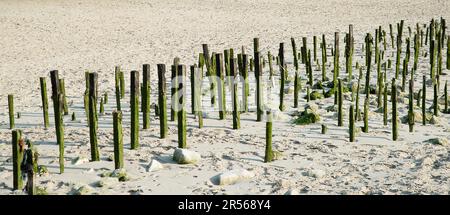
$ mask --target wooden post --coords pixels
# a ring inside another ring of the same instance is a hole
[[[135,149],[139,148],[139,85],[139,72],[137,71],[131,71],[130,76],[130,97],[131,119],[131,149]]]
[[[63,107],[63,99],[61,94],[60,87],[58,72],[57,70],[52,70],[54,71],[50,71],[52,88],[52,97],[54,109],[55,126],[57,139],[57,143],[59,146],[59,157],[60,173],[62,174],[64,171],[64,129],[62,113],[61,114]]]
[[[422,92],[422,124],[425,125],[426,125],[426,106],[425,108],[426,104],[426,77],[427,76],[423,75],[423,79]]]
[[[233,115],[233,129],[239,129],[240,127],[240,118],[239,101],[237,93],[238,87],[238,80],[237,82],[238,74],[236,62],[237,60],[233,58],[231,59],[230,60],[230,72],[232,77],[232,95]]]
[[[191,96],[191,115],[192,113],[195,117],[196,115],[196,110],[197,96],[195,88],[197,84],[196,82],[195,71],[197,66],[195,65],[191,65],[190,68],[190,78]]]
[[[355,133],[354,120],[354,110],[353,103],[350,107],[349,114],[349,140],[350,142],[354,142]]]
[[[447,81],[445,82],[444,91],[444,101],[445,103],[444,108],[445,106],[444,112],[447,113],[448,113],[448,98],[447,85]]]
[[[203,121],[202,102],[202,87],[203,77],[202,66],[200,66],[201,69],[198,68],[194,65],[195,66],[191,66],[191,74],[193,68],[194,78],[194,94],[196,95],[195,98],[194,103],[195,109],[195,113],[198,118],[199,125],[199,129],[203,127]]]
[[[371,67],[372,51],[372,47],[373,39],[371,35],[371,34],[368,33],[366,36],[366,64],[367,68],[366,77],[365,90],[366,98],[368,98],[370,93],[370,87],[369,89],[370,83],[370,71]]]
[[[309,78],[308,84],[312,87],[314,85],[313,80],[313,74],[311,62],[311,54],[310,50],[307,51],[306,62],[306,67]],[[297,81],[297,82],[299,86],[298,85],[298,90],[300,90],[300,81]]]
[[[303,46],[301,48],[301,54],[302,60],[302,64],[305,64],[306,63],[306,59],[307,43],[307,37],[302,37],[302,42]]]
[[[142,94],[143,94],[142,100],[143,120],[143,129],[148,129],[150,126],[150,65],[148,64],[144,64],[143,67],[143,90]]]
[[[313,57],[314,63],[317,59],[317,38],[314,34],[313,39]]]
[[[84,107],[85,111],[86,121],[89,127],[89,76],[90,72],[86,71],[85,74],[85,84],[84,101]]]
[[[24,149],[24,142],[21,136],[22,136],[22,131],[20,130],[12,130],[12,143],[13,163],[13,189],[16,190],[21,190],[23,186],[22,176],[21,169],[20,165],[22,160]]]
[[[158,104],[159,108],[160,132],[160,138],[162,139],[167,137],[168,128],[167,125],[167,121],[166,100],[166,80],[165,76],[166,70],[165,64],[159,64],[157,65],[158,73]]]
[[[65,86],[64,79],[60,79],[61,91],[61,93],[63,97],[63,105],[64,115],[68,115],[69,114],[67,101],[65,91]]]
[[[116,104],[116,108],[119,112],[121,109],[121,105],[120,101],[121,97],[120,78],[120,67],[116,66],[115,69],[115,92]]]
[[[178,94],[179,107],[177,116],[178,120],[178,147],[181,148],[187,148],[186,141],[186,115],[185,106],[186,86],[185,88],[186,80],[186,69],[185,65],[178,65],[177,74],[179,81],[176,83],[180,84],[178,86],[178,90],[179,96]],[[223,85],[223,80],[222,83]]]
[[[9,94],[8,97],[8,103],[9,115],[10,129],[14,129],[15,128],[14,111],[14,98],[12,94]]]
[[[417,71],[418,61],[419,54],[420,48],[420,43],[418,34],[415,34],[414,39],[414,63],[413,67],[415,71]]]
[[[368,119],[369,103],[369,98],[367,97],[365,98],[364,107],[364,123],[363,132],[368,133]]]
[[[323,124],[321,126],[321,134],[326,134],[327,130],[327,126]]]
[[[338,79],[338,126],[343,126],[343,112],[342,108],[343,104],[343,89],[342,80],[340,79]]]
[[[273,157],[272,142],[272,120],[273,120],[271,110],[267,111],[266,131],[266,142],[265,155],[264,162],[269,162],[273,161]]]
[[[115,110],[114,112],[113,110],[113,129],[114,149],[114,159],[115,169],[119,169],[123,168],[124,164],[123,157],[123,145],[122,124],[122,112],[120,111]]]
[[[103,115],[104,113],[104,99],[105,98],[101,97],[100,102],[100,110],[99,111],[100,115]]]
[[[244,54],[242,54],[242,62],[238,65],[240,65],[239,69],[242,77],[244,80],[242,88],[243,89],[242,96],[243,108],[244,108],[243,112],[247,112],[248,110],[248,103],[249,89],[248,70],[248,55]]]
[[[273,56],[271,54],[269,50],[268,55],[269,71],[269,79],[272,80],[274,73],[272,60]],[[298,64],[298,60],[297,58],[297,62]]]
[[[383,94],[384,92],[383,101],[383,123],[386,127],[387,123],[387,112],[388,114],[387,110],[388,108],[387,101],[388,101],[387,96],[387,88],[388,90],[387,81],[384,87],[384,91]]]
[[[49,125],[48,107],[47,89],[46,82],[46,78],[44,77],[40,77],[40,82],[41,94],[43,113],[44,121],[44,125],[45,129],[48,129]]]
[[[355,121],[359,121],[360,119],[359,101],[359,96],[360,86],[361,76],[359,76],[357,87],[357,91],[356,100],[355,115],[356,113]]]
[[[256,52],[255,59],[255,64],[256,84],[256,93],[257,113],[257,122],[262,121],[263,109],[263,101],[262,78],[262,65],[260,61],[260,53],[258,52]]]
[[[346,68],[348,75],[349,78],[348,79],[350,82],[352,79],[352,66],[353,48],[354,39],[353,36],[353,25],[349,25],[349,31],[346,43]]]
[[[120,70],[120,67],[119,69],[120,73],[119,71],[120,86],[120,90],[121,98],[124,98],[125,96],[125,85],[124,76],[124,72]]]
[[[322,51],[322,82],[326,81],[327,77],[326,79],[326,65],[325,65],[327,61],[326,47],[326,43],[325,36],[323,33],[322,37],[322,41],[321,45]]]
[[[414,114],[414,109],[413,102],[414,98],[413,91],[413,80],[410,80],[409,83],[409,99],[408,112],[408,116],[409,132],[413,132],[413,127],[415,123]]]
[[[393,78],[392,81],[391,99],[392,105],[392,129],[393,141],[396,141],[398,138],[398,132],[397,107],[397,90],[395,80],[395,78]],[[422,116],[425,118],[425,115]]]
[[[23,165],[23,171],[26,172],[27,178],[26,188],[25,188],[29,196],[30,195],[35,195],[36,192],[35,187],[34,181],[35,175],[35,170],[37,170],[37,163],[36,165],[37,158],[37,154],[35,154],[33,149],[31,148],[33,147],[29,147],[26,151],[25,149],[26,157],[27,158],[23,160],[21,165]]]
[[[206,74],[207,77],[209,77],[210,82],[211,104],[211,105],[213,108],[216,101],[215,92],[214,92],[216,85],[216,81],[215,77],[216,77],[214,70],[215,68],[213,64],[215,63],[214,60],[211,60],[211,57],[215,58],[214,54],[210,57],[208,45],[206,44],[202,44],[203,51],[203,55],[205,59],[205,63],[207,71]]]
[[[434,90],[433,105],[433,114],[436,116],[438,116],[438,94],[437,83],[433,83]]]
[[[218,83],[218,87],[219,105],[219,116],[220,120],[224,120],[225,119],[226,111],[226,101],[225,96],[224,77],[224,73],[223,56],[220,52],[219,54],[216,54],[216,75]]]
[[[176,101],[178,97],[177,92],[178,94],[178,84],[177,71],[179,63],[179,58],[175,58],[174,61],[174,62],[171,68],[171,80],[172,84],[171,89],[171,121],[175,121],[177,118],[178,102]]]
[[[334,70],[333,83],[333,87],[336,91],[337,85],[337,79],[339,76],[339,33],[337,32],[335,32],[335,40],[334,53]]]
[[[279,62],[280,76],[280,94],[279,99],[280,97],[280,102],[279,107],[280,111],[284,111],[285,108],[283,103],[284,97],[284,90],[285,78],[285,73],[284,53],[284,43],[280,43],[279,49],[279,53],[278,53],[280,64]]]
[[[291,42],[292,46],[294,61],[295,72],[294,81],[294,108],[297,108],[298,106],[298,102],[299,84],[299,76],[298,71],[299,67],[298,63],[296,46],[295,39],[293,38],[291,38]]]
[[[91,161],[99,161],[99,157],[97,133],[98,126],[97,107],[97,93],[96,95],[98,84],[98,76],[96,72],[89,74],[89,131],[90,135],[91,155]]]

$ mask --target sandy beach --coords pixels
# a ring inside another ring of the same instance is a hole
[[[300,91],[299,108],[293,108],[293,82],[286,83],[285,111],[275,113],[273,124],[273,148],[281,153],[281,157],[271,163],[264,163],[265,143],[265,122],[256,122],[254,72],[250,73],[249,113],[241,113],[241,130],[232,130],[232,115],[227,113],[226,120],[220,120],[217,112],[204,113],[204,127],[199,130],[197,120],[190,112],[190,94],[188,89],[187,140],[188,149],[199,153],[202,159],[195,164],[180,165],[171,159],[177,145],[177,121],[169,121],[169,130],[167,139],[159,139],[159,119],[151,109],[150,129],[140,129],[140,149],[130,151],[129,71],[134,70],[142,71],[142,64],[151,64],[151,103],[157,103],[158,93],[157,64],[164,63],[168,69],[176,56],[186,67],[198,63],[198,54],[202,52],[202,44],[208,44],[211,52],[221,52],[232,47],[239,54],[243,45],[247,54],[253,54],[253,38],[259,38],[261,52],[266,58],[268,50],[276,56],[280,42],[285,42],[285,55],[290,77],[295,73],[290,38],[295,38],[299,52],[303,36],[308,38],[308,48],[312,48],[312,37],[326,35],[328,56],[327,77],[332,78],[333,59],[331,52],[335,32],[341,33],[340,58],[341,78],[345,77],[344,37],[350,23],[354,26],[355,51],[352,64],[365,65],[365,54],[362,47],[366,33],[374,34],[379,25],[389,33],[389,23],[394,25],[401,20],[405,21],[404,36],[409,37],[408,26],[415,32],[417,23],[428,25],[431,19],[450,19],[450,2],[441,0],[323,0],[317,1],[295,0],[211,0],[157,1],[151,0],[99,1],[77,0],[44,0],[26,1],[0,0],[0,195],[24,194],[13,190],[12,156],[8,109],[8,94],[14,94],[15,111],[22,115],[15,119],[17,128],[22,130],[25,137],[33,141],[40,155],[38,164],[47,167],[48,172],[36,177],[36,186],[50,194],[259,194],[442,194],[450,194],[450,144],[432,144],[427,141],[436,137],[446,143],[450,133],[450,114],[440,113],[434,122],[424,126],[417,120],[412,133],[408,132],[408,124],[399,123],[399,140],[392,141],[390,113],[388,126],[383,125],[383,112],[377,111],[376,95],[369,95],[369,133],[358,132],[355,142],[349,142],[348,115],[350,93],[344,94],[344,127],[337,126],[337,112],[330,109],[334,101],[333,97],[307,102],[305,88]],[[51,94],[50,70],[58,70],[60,78],[64,78],[70,115],[64,116],[66,173],[59,174],[58,155],[53,114],[53,103],[49,100],[50,128],[44,130],[39,77],[46,77],[49,99]],[[90,162],[89,128],[87,124],[83,102],[85,86],[85,71],[98,72],[99,94],[108,93],[109,100],[105,107],[105,114],[99,116],[98,138],[100,161]],[[123,113],[124,155],[127,182],[106,176],[114,170],[112,112],[116,107],[114,88],[114,66],[120,66],[125,73],[126,95],[122,102]],[[274,82],[268,80],[269,69],[267,65],[263,68],[265,90],[272,92],[264,97],[267,107],[278,107],[278,100],[280,72],[276,64]],[[420,50],[418,67],[414,81],[415,92],[422,88],[422,75],[430,76],[429,56],[424,57],[429,47],[424,45]],[[216,183],[216,177],[224,172],[248,170],[252,176],[236,184],[220,185]],[[296,112],[303,111],[306,106],[314,107],[321,117],[319,122],[306,125],[293,125]],[[399,93],[398,113],[401,118],[408,114],[408,91]],[[441,97],[450,71],[445,68],[447,47],[442,50],[443,64],[440,92]],[[388,45],[383,62],[390,58],[395,65],[396,50]],[[431,107],[433,100],[433,87],[428,83],[426,107]],[[376,85],[376,67],[372,61],[371,84]],[[322,75],[317,65],[313,63],[314,78],[319,80]],[[304,87],[307,80],[304,64],[299,69]],[[204,91],[203,106],[209,107],[209,92]],[[153,171],[148,168],[156,159],[162,167]],[[387,70],[389,81],[395,74],[394,66]],[[231,108],[231,94],[227,92],[227,109]],[[321,134],[321,125],[329,127],[327,134]],[[362,126],[363,122],[358,120],[356,127]],[[354,68],[354,76],[358,77],[358,70]],[[364,93],[359,103],[362,109]],[[73,112],[77,120],[70,120]],[[319,63],[322,54],[318,48]],[[209,89],[206,81],[203,90]],[[444,105],[440,97],[441,110]]]

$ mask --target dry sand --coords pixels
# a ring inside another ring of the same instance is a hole
[[[242,114],[241,130],[234,131],[230,114],[225,121],[219,121],[217,113],[210,113],[204,123],[205,127],[199,130],[192,115],[188,114],[188,149],[201,153],[202,160],[194,165],[178,165],[170,159],[177,145],[176,122],[169,122],[169,139],[159,140],[159,120],[151,115],[151,128],[140,132],[141,149],[129,151],[129,94],[122,102],[125,107],[124,132],[126,169],[130,178],[126,183],[100,177],[101,172],[113,170],[115,164],[107,159],[113,152],[111,111],[115,108],[113,67],[119,65],[127,72],[133,69],[140,71],[143,63],[151,64],[152,104],[157,98],[156,63],[165,63],[170,65],[174,57],[179,57],[182,63],[188,65],[195,63],[202,43],[208,43],[212,51],[222,51],[226,48],[246,47],[247,52],[252,53],[252,39],[259,36],[261,51],[277,54],[279,42],[285,42],[285,55],[291,72],[293,71],[290,37],[295,37],[300,48],[301,37],[307,36],[310,48],[313,35],[327,34],[329,56],[334,32],[341,31],[341,74],[345,76],[343,39],[349,23],[354,25],[356,48],[354,62],[365,63],[360,47],[366,32],[374,33],[379,24],[388,32],[388,24],[405,19],[404,35],[408,35],[407,26],[415,27],[415,22],[428,23],[431,18],[450,17],[450,2],[435,0],[362,0],[358,1],[340,0],[307,1],[301,0],[243,0],[127,1],[53,1],[49,0],[27,1],[1,0],[0,6],[0,194],[21,193],[12,191],[11,138],[8,119],[7,94],[15,94],[15,111],[22,112],[22,117],[16,120],[17,127],[22,129],[26,137],[34,141],[41,155],[39,163],[48,167],[50,173],[37,178],[37,184],[51,194],[71,194],[80,189],[91,194],[283,194],[290,189],[306,194],[450,194],[450,170],[449,147],[422,142],[431,138],[448,138],[450,115],[441,114],[441,124],[423,126],[416,122],[414,133],[408,133],[408,126],[402,123],[399,141],[391,142],[391,127],[382,125],[382,114],[370,113],[370,132],[358,134],[356,143],[348,143],[347,116],[344,127],[337,127],[335,113],[324,110],[333,103],[333,97],[317,101],[322,119],[320,123],[304,126],[293,125],[288,114],[293,112],[292,94],[286,95],[287,111],[274,122],[274,148],[283,153],[283,158],[271,163],[264,163],[265,127],[264,122],[255,122],[255,112]],[[39,78],[56,68],[64,79],[71,112],[76,112],[78,121],[71,122],[69,116],[65,117],[66,173],[58,175],[58,150],[53,124],[53,111],[50,105],[51,129],[43,130]],[[101,161],[72,165],[72,160],[78,157],[90,158],[89,130],[86,124],[83,107],[84,75],[86,70],[99,72],[100,92],[108,92],[110,98],[106,108],[106,115],[100,116],[98,131]],[[257,176],[234,185],[219,186],[214,183],[214,176],[227,171],[241,168],[253,171]],[[421,57],[415,87],[420,88],[422,74],[429,74],[428,58]],[[153,158],[159,160],[165,168],[154,172],[147,172],[147,166]],[[407,115],[407,102],[399,104],[399,116]],[[329,127],[327,135],[320,134],[321,123]],[[394,59],[394,52],[389,48],[384,58]],[[276,87],[270,100],[278,101]],[[100,180],[105,180],[106,186],[97,187]],[[428,98],[432,98],[432,88],[428,86]],[[254,107],[254,90],[249,100]],[[300,99],[301,110],[307,101]],[[376,103],[371,103],[370,108],[373,113]],[[447,80],[449,76],[442,76],[441,81]],[[127,74],[125,78],[128,87],[129,79]]]

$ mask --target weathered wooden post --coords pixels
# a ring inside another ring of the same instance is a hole
[[[422,124],[425,125],[426,125],[426,106],[425,108],[426,104],[426,77],[427,76],[423,75],[422,92]]]
[[[120,66],[119,68],[119,72],[120,86],[120,90],[121,98],[124,98],[125,96],[125,87],[124,72],[120,70]]]
[[[307,37],[302,37],[302,41],[303,45],[301,48],[301,54],[302,60],[302,64],[305,64],[306,62],[307,48]]]
[[[160,137],[161,139],[166,138],[168,129],[167,125],[167,121],[166,100],[166,80],[165,76],[166,70],[165,64],[159,64],[157,65],[158,73],[158,102],[159,110],[160,130]]]
[[[393,29],[392,24],[389,24],[390,33],[391,43],[391,47],[394,48],[394,40]]]
[[[285,78],[285,72],[286,68],[283,66],[285,66],[284,57],[284,43],[280,43],[279,49],[279,53],[278,53],[280,64],[279,62],[280,76],[280,94],[279,99],[280,97],[280,102],[279,107],[280,111],[284,111],[285,107],[284,106],[283,99],[284,101],[284,88],[286,76]]]
[[[64,79],[63,79],[58,80],[60,81],[61,89],[61,93],[63,97],[63,107],[64,115],[68,115],[69,114],[67,101],[65,91],[65,84]]]
[[[417,70],[418,62],[419,53],[420,49],[420,43],[418,34],[415,34],[414,39],[414,63],[413,67],[415,71]]]
[[[346,61],[346,71],[348,74],[348,80],[351,81],[352,79],[352,64],[353,48],[354,39],[353,36],[353,25],[349,25],[349,31],[348,35],[346,39],[346,47],[345,51]]]
[[[299,78],[298,70],[299,68],[297,56],[297,52],[295,40],[294,38],[291,38],[292,49],[293,53],[294,61],[295,72],[294,81],[294,108],[297,108],[298,106],[298,100],[299,84],[298,82],[300,81]]]
[[[97,133],[98,126],[97,113],[97,94],[98,80],[98,76],[96,72],[89,74],[89,132],[90,136],[91,154],[91,161],[99,161],[99,157]]]
[[[365,98],[364,107],[364,121],[363,132],[368,133],[368,119],[369,103],[369,98],[367,97]]]
[[[326,44],[325,36],[323,33],[322,37],[322,41],[321,45],[322,51],[322,80],[323,82],[326,81],[327,77],[326,79],[326,65],[325,65],[327,61]]]
[[[360,85],[361,80],[361,76],[359,76],[357,87],[357,91],[355,109],[355,115],[356,113],[355,121],[360,121],[361,119],[360,115],[359,102]]]
[[[171,121],[175,121],[177,118],[177,114],[178,106],[177,108],[178,102],[177,103],[178,94],[177,96],[178,90],[178,80],[177,76],[178,72],[177,71],[179,63],[179,58],[175,58],[173,64],[171,68]]]
[[[343,126],[343,113],[342,109],[343,103],[343,89],[342,80],[340,79],[338,79],[338,126]]]
[[[383,94],[384,92],[383,101],[383,125],[387,126],[387,116],[388,110],[387,112],[388,107],[387,100],[388,102],[387,96],[387,92],[388,88],[386,80],[385,83],[384,90]]]
[[[314,34],[313,39],[313,57],[314,63],[317,59],[317,38]]]
[[[113,129],[114,149],[114,159],[115,169],[119,169],[123,168],[124,164],[123,157],[123,145],[122,124],[122,112],[120,111],[115,110],[114,112],[113,110]]]
[[[14,129],[15,128],[14,111],[14,98],[12,94],[9,94],[8,97],[8,103],[9,115],[10,129]]]
[[[46,78],[44,77],[40,77],[40,82],[41,94],[43,113],[44,121],[44,125],[45,129],[48,129],[49,125],[48,107],[47,89],[46,82]]]
[[[37,165],[36,163],[37,159],[37,155],[32,148],[33,147],[29,147],[24,153],[25,155],[23,160],[22,161],[21,165],[22,171],[24,171],[27,176],[27,180],[26,187],[25,189],[29,196],[30,195],[35,195],[36,191],[34,182],[35,174],[37,170]]]
[[[186,88],[185,86],[186,82],[186,66],[184,65],[178,65],[177,74],[179,80],[178,83],[178,97],[177,102],[179,102],[178,110],[177,118],[178,116],[178,147],[181,148],[185,148],[187,147],[186,142],[186,110],[185,112]],[[223,86],[223,78],[222,80],[222,88]]]
[[[99,111],[100,115],[103,115],[104,113],[104,99],[102,96],[100,99],[100,110]]]
[[[214,59],[212,61],[211,58],[216,58],[214,52],[210,57],[208,45],[206,44],[202,44],[203,51],[203,55],[205,60],[206,69],[207,69],[206,75],[209,79],[210,81],[210,88],[211,102],[211,106],[214,107],[216,100],[215,92],[214,91],[216,87],[216,82],[215,66],[214,67],[215,62]]]
[[[199,125],[199,129],[203,127],[203,121],[202,102],[202,93],[203,69],[203,63],[202,61],[200,65],[201,70],[195,66],[191,66],[191,74],[193,68],[194,78],[194,90],[195,98],[194,103],[195,109],[195,113],[198,118]]]
[[[226,101],[225,96],[224,77],[224,73],[223,56],[220,52],[219,54],[216,54],[216,75],[218,83],[217,84],[218,89],[219,107],[219,116],[220,120],[224,120],[225,119],[226,111]]]
[[[337,32],[335,32],[335,37],[334,52],[334,70],[333,83],[333,87],[335,91],[337,87],[337,79],[339,76],[339,33]]]
[[[400,64],[401,58],[400,60],[402,49],[402,41],[400,36],[398,34],[397,39],[397,49],[396,62],[395,73],[396,71],[395,76],[395,78],[398,79],[398,77],[400,70]]]
[[[240,65],[240,73],[244,80],[242,88],[243,89],[242,96],[243,108],[244,108],[243,112],[247,112],[248,110],[248,103],[249,89],[248,70],[248,55],[244,54],[242,54],[242,61]]]
[[[237,82],[238,74],[236,62],[237,61],[235,58],[231,58],[233,59],[230,59],[230,71],[232,78],[232,96],[233,116],[233,129],[239,129],[240,127],[240,118],[239,101],[237,93],[238,87],[238,80]]]
[[[438,87],[437,83],[433,83],[434,92],[433,103],[433,114],[436,116],[438,116]]]
[[[63,107],[63,99],[61,94],[60,87],[58,72],[57,70],[52,70],[54,71],[50,71],[51,80],[52,88],[52,97],[54,109],[55,127],[57,139],[57,143],[59,146],[59,159],[60,173],[62,174],[64,171],[64,129],[62,113],[61,114]]]
[[[267,111],[266,131],[266,140],[265,157],[264,162],[269,162],[273,161],[273,157],[272,142],[272,121],[273,119],[272,114],[270,110]]]
[[[392,81],[391,97],[392,107],[392,129],[393,141],[396,141],[398,138],[398,126],[397,107],[397,89],[395,81],[395,78],[393,78]],[[423,115],[424,117],[425,119],[425,115]]]
[[[90,72],[86,71],[85,72],[85,85],[84,100],[84,105],[86,120],[88,127],[89,125],[89,76]]]
[[[130,73],[130,97],[131,119],[131,149],[135,149],[139,148],[139,95],[139,72],[134,70]]]
[[[142,102],[141,106],[142,104],[143,116],[142,114],[143,120],[143,129],[148,129],[150,126],[150,65],[148,64],[144,64],[143,67],[143,89],[142,95],[143,93]]]
[[[121,109],[121,105],[120,101],[121,97],[120,78],[120,68],[121,67],[117,66],[115,68],[115,92],[116,104],[116,108],[119,112]]]
[[[349,114],[349,140],[350,142],[354,142],[355,133],[354,120],[354,108],[353,103],[350,107]]]
[[[12,143],[13,163],[13,188],[14,190],[18,190],[22,189],[23,185],[22,176],[20,165],[23,157],[24,147],[25,144],[21,136],[22,136],[22,132],[23,131],[15,129],[17,130],[12,130]]]
[[[410,80],[409,83],[409,95],[408,112],[408,116],[409,132],[413,132],[413,127],[415,123],[414,114],[414,109],[413,102],[414,98],[413,85],[413,80]]]
[[[255,59],[255,66],[256,86],[256,93],[257,113],[257,120],[255,121],[262,121],[263,109],[263,101],[262,78],[262,65],[260,61],[260,53],[258,52],[256,52]]]
[[[372,51],[372,47],[373,39],[370,33],[369,32],[366,36],[366,62],[367,70],[366,75],[365,90],[366,98],[368,98],[370,93],[370,73],[371,69]]]
[[[444,108],[445,106],[444,111],[446,113],[448,113],[448,98],[447,85],[447,81],[445,82],[444,91],[444,101],[445,103]]]
[[[190,68],[190,74],[189,79],[190,77],[191,96],[191,115],[192,113],[195,117],[196,115],[196,106],[197,100],[198,94],[197,96],[195,88],[197,84],[196,81],[195,73],[197,66],[195,65],[191,65]]]

